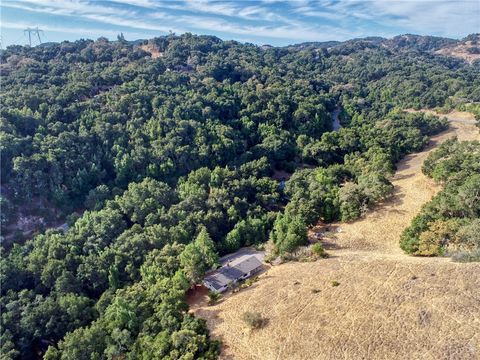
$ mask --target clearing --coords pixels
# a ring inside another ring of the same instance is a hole
[[[364,218],[350,224],[332,224],[342,229],[329,245],[330,258],[310,263],[289,263],[273,267],[252,286],[226,298],[214,306],[207,306],[202,302],[192,307],[197,316],[205,318],[213,337],[223,340],[222,359],[228,359],[402,359],[480,359],[480,263],[455,264],[447,258],[416,258],[403,254],[398,245],[400,234],[420,209],[441,188],[421,173],[421,166],[430,151],[449,137],[456,136],[461,140],[480,139],[479,132],[471,115],[456,112],[448,115],[451,125],[450,129],[432,138],[430,145],[422,152],[410,155],[400,162],[394,179],[395,195],[390,201],[380,205]],[[241,317],[246,310],[259,312],[269,321],[263,329],[248,331]],[[337,281],[339,286],[332,286],[332,281]]]
[[[463,59],[472,65],[476,61],[480,60],[480,53],[479,46],[476,41],[474,42],[470,41],[464,41],[460,42],[450,45],[448,45],[434,52],[434,53],[446,56],[450,56]]]

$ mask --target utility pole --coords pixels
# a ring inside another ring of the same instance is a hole
[[[32,39],[31,41],[32,34],[32,32],[34,36],[37,35],[39,43],[40,44],[41,44],[41,40],[40,33],[43,33],[43,30],[40,30],[37,25],[37,27],[35,28],[28,28],[24,30],[24,34],[27,33],[28,33],[29,43],[30,46],[32,46]]]

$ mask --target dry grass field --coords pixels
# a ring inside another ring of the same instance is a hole
[[[289,263],[273,267],[251,287],[232,295],[227,295],[218,305],[208,306],[202,301],[191,309],[198,315],[206,319],[213,336],[223,340],[222,359],[260,359],[264,360],[305,359],[480,359],[480,263],[456,264],[445,258],[415,258],[403,254],[398,245],[400,234],[423,205],[438,191],[439,187],[421,173],[421,166],[428,153],[444,140],[455,135],[462,140],[480,139],[472,117],[463,113],[453,113],[449,115],[452,128],[433,138],[426,151],[408,156],[400,163],[393,181],[395,192],[393,199],[377,207],[364,218],[350,224],[333,224],[341,229],[329,243],[330,258],[311,263]],[[241,317],[245,311],[259,311],[268,321],[264,328],[252,331],[247,329]],[[333,286],[332,281],[338,282],[339,286]]]

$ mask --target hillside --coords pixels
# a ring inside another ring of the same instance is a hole
[[[396,168],[428,146],[429,139],[447,129],[447,120],[434,115],[402,110],[441,107],[445,110],[480,101],[479,65],[430,53],[451,40],[417,36],[393,40],[405,50],[397,51],[380,38],[357,39],[337,44],[306,44],[296,47],[269,47],[222,40],[213,36],[171,35],[130,43],[120,36],[116,42],[105,38],[48,44],[40,47],[12,46],[0,52],[0,113],[2,237],[0,273],[1,350],[6,359],[49,360],[218,358],[220,344],[211,337],[205,321],[190,314],[185,294],[218,262],[218,257],[246,246],[270,243],[273,256],[287,257],[307,243],[308,228],[320,221],[333,224],[355,221],[397,194],[401,181],[392,177]],[[359,259],[349,270],[358,270],[364,260],[388,250],[366,235],[352,256]],[[325,261],[342,267],[347,249],[345,254]],[[292,263],[273,270],[294,268]],[[421,204],[412,198],[414,209]]]
[[[310,42],[293,45],[288,48],[301,49],[309,48],[322,49],[328,49],[333,51],[353,47],[361,47],[373,49],[378,48],[382,48],[398,52],[414,52],[421,53],[425,55],[441,55],[464,60],[468,63],[471,64],[480,59],[480,49],[479,51],[480,38],[480,34],[472,34],[463,39],[458,40],[447,38],[431,36],[424,36],[409,34],[405,34],[396,36],[392,38],[372,37],[361,38],[340,42]]]
[[[470,63],[480,60],[480,34],[473,34],[468,37],[462,40],[457,42],[451,43],[436,50],[435,53],[438,54],[460,58]]]
[[[472,116],[465,118],[460,114],[449,115],[452,128],[432,138],[426,150],[409,156],[400,162],[392,182],[395,188],[393,198],[369,212],[365,218],[351,223],[333,223],[327,227],[342,230],[326,241],[331,258],[311,263],[290,263],[273,267],[253,286],[236,294],[230,295],[219,304],[195,309],[196,315],[207,319],[212,334],[224,342],[222,358],[247,359],[331,359],[335,358],[352,359],[364,358],[375,359],[473,359],[480,345],[478,308],[479,264],[457,264],[443,258],[414,258],[402,253],[398,243],[403,230],[420,209],[441,188],[421,173],[421,167],[428,154],[446,139],[456,136],[462,141],[480,139]],[[250,332],[240,317],[243,311],[258,311],[269,321],[264,328]],[[334,288],[331,281],[337,281],[341,284]]]

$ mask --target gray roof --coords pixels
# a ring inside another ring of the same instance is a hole
[[[204,281],[209,283],[213,287],[218,290],[239,279],[251,271],[256,269],[262,266],[262,264],[255,256],[251,256],[233,265],[234,264],[228,264],[224,266],[214,273],[206,277]]]
[[[245,273],[247,273],[263,265],[262,264],[257,258],[258,257],[251,256],[233,266],[235,268]]]
[[[212,287],[218,290],[233,282],[242,277],[244,273],[232,267],[226,267],[220,269],[213,274],[206,277],[204,281],[209,283]]]

